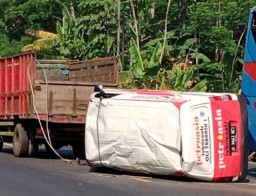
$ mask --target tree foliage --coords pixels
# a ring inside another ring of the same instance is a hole
[[[245,32],[249,10],[256,2],[255,0],[176,0],[169,1],[163,0],[120,0],[121,6],[118,11],[117,0],[63,0],[14,0],[10,1],[2,0],[0,4],[0,49],[0,56],[13,55],[22,51],[39,51],[39,56],[55,58],[88,59],[120,54],[120,86],[130,88],[172,89],[176,90],[203,91],[224,91],[237,92],[240,87],[241,73],[243,54],[243,48],[245,40]],[[116,43],[119,35],[120,42]],[[117,17],[120,10],[120,18]]]

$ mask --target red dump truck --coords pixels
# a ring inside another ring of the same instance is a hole
[[[16,157],[24,157],[34,155],[38,149],[38,145],[45,144],[46,150],[51,152],[51,145],[54,149],[58,149],[66,145],[72,145],[74,156],[79,157],[84,156],[84,134],[86,113],[89,99],[94,90],[95,86],[100,84],[114,89],[117,85],[118,70],[117,72],[117,57],[110,57],[93,60],[85,61],[49,60],[38,60],[33,52],[0,59],[0,151],[3,146],[3,142],[13,142],[13,152]]]

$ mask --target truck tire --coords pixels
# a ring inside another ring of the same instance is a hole
[[[33,129],[29,129],[29,136],[28,151],[28,156],[31,157],[35,156],[37,154],[38,150],[38,145],[36,141],[35,135],[35,131],[34,133]]]
[[[36,155],[38,151],[38,144],[34,141],[30,139],[29,138],[28,151],[28,156],[31,157],[36,156]]]
[[[27,133],[24,129],[22,125],[21,124],[17,124],[15,127],[13,139],[13,152],[16,158],[17,157],[24,157],[28,156],[28,151],[29,141]]]

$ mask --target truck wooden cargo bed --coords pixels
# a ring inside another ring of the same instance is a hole
[[[96,85],[101,85],[112,88],[117,87],[117,79],[118,75],[117,66],[117,57],[110,57],[93,60],[83,61],[53,60],[37,60],[35,54],[31,53],[0,59],[0,131],[1,141],[11,141],[10,136],[17,137],[18,132],[23,128],[28,145],[25,149],[18,149],[21,153],[13,151],[16,156],[26,156],[34,153],[28,152],[31,147],[33,151],[37,150],[33,146],[38,146],[38,144],[44,143],[42,136],[49,132],[49,134],[55,148],[59,148],[64,145],[71,145],[76,148],[81,145],[84,135],[84,127],[89,98],[94,91]],[[16,142],[23,143],[21,139]]]

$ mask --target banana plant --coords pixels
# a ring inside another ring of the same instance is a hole
[[[158,39],[152,40],[141,47],[143,49],[139,51],[134,40],[132,43],[129,52],[130,52],[132,65],[130,66],[129,70],[120,72],[120,85],[124,87],[154,89],[171,89],[179,91],[206,91],[207,82],[206,78],[202,80],[198,71],[198,65],[189,65],[189,62],[192,61],[198,62],[200,61],[207,62],[210,60],[203,54],[197,52],[195,47],[196,39],[189,39],[184,42],[184,44],[178,47],[173,47],[166,45],[164,49],[166,55],[170,55],[172,53],[178,53],[177,57],[173,58],[165,55],[161,62],[158,60],[160,59],[163,46],[161,45],[162,38],[156,38]],[[173,35],[172,32],[168,34]],[[176,49],[179,52],[175,52]]]
[[[40,51],[51,48],[55,46],[59,43],[59,39],[58,35],[53,33],[40,30],[35,30],[29,29],[25,32],[28,34],[32,36],[37,38],[37,40],[36,40],[31,44],[25,46],[20,50],[23,52],[36,51]]]
[[[162,72],[161,64],[159,63],[159,59],[161,54],[161,50],[160,50],[162,46],[160,42],[154,42],[157,44],[153,47],[148,45],[143,46],[144,50],[139,50],[134,40],[131,41],[131,46],[129,50],[130,57],[131,61],[131,65],[127,71],[121,71],[119,75],[119,84],[123,87],[141,88],[148,89],[158,89],[163,88],[164,80],[164,75],[160,72]]]
[[[238,93],[238,89],[240,89],[241,79],[241,72],[239,72],[237,67],[234,66],[238,64],[239,62],[242,66],[243,61],[242,59],[237,57],[236,60],[233,54],[228,53],[224,53],[223,63],[209,63],[201,64],[198,68],[201,73],[201,76],[207,79],[208,81],[208,90],[212,92],[229,92]]]
[[[62,57],[70,59],[77,59],[81,60],[90,59],[97,57],[102,57],[108,55],[112,52],[111,49],[113,48],[114,38],[113,36],[107,36],[107,37],[103,34],[96,34],[91,30],[90,25],[86,25],[87,18],[86,16],[76,17],[75,16],[74,10],[68,8],[62,4],[62,13],[63,17],[61,21],[57,21],[56,25],[57,33],[48,32],[40,30],[32,30],[30,29],[25,32],[29,35],[38,38],[33,43],[22,48],[22,52],[34,51],[36,52],[48,49],[53,49],[61,55]]]
[[[181,64],[177,64],[172,70],[167,71],[169,82],[170,83],[173,90],[178,91],[183,91],[200,92],[198,91],[205,92],[207,89],[207,81],[206,79],[200,80],[200,78],[199,76],[193,67],[184,66],[184,63],[179,63]]]

